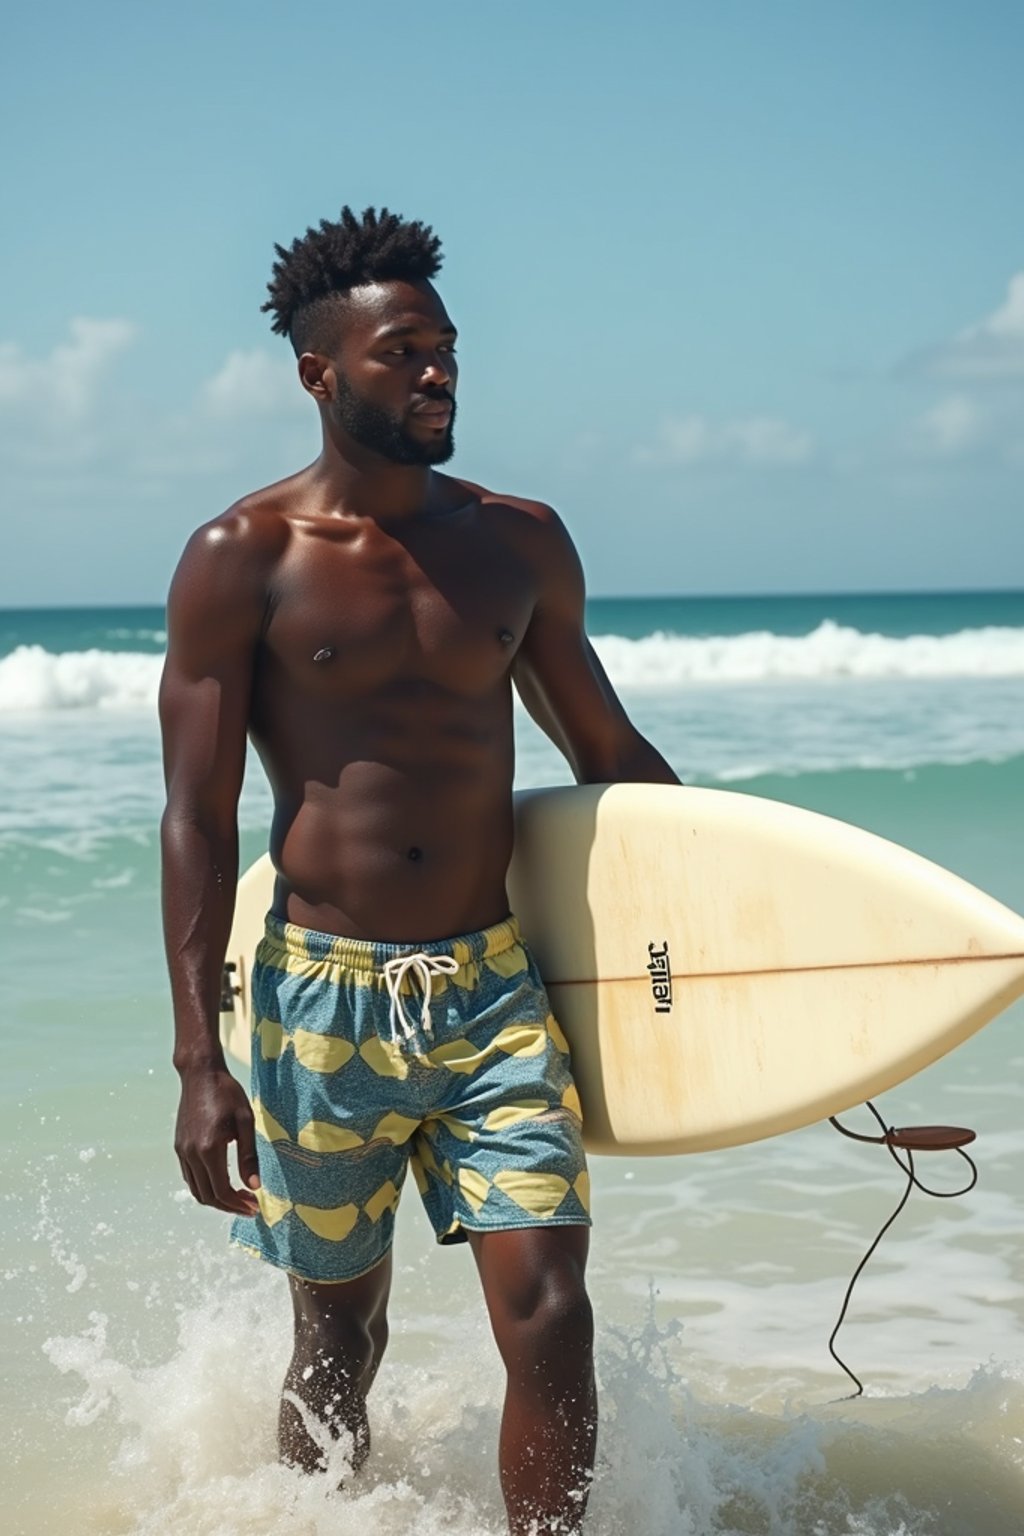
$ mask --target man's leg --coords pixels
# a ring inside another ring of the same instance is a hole
[[[391,1280],[391,1257],[389,1253],[374,1269],[354,1281],[332,1284],[317,1284],[290,1277],[294,1317],[294,1353],[285,1378],[279,1417],[278,1439],[281,1460],[309,1472],[322,1470],[325,1464],[322,1451],[303,1423],[302,1415],[290,1397],[298,1398],[307,1414],[320,1421],[334,1439],[345,1430],[353,1436],[352,1470],[359,1469],[369,1452],[370,1439],[365,1402],[387,1343],[387,1304]]]
[[[468,1234],[480,1273],[495,1338],[508,1374],[500,1441],[500,1474],[512,1536],[528,1536],[532,1531],[570,1533],[581,1530],[596,1442],[597,1412],[593,1372],[593,1319],[583,1279],[590,1233],[581,1225]]]

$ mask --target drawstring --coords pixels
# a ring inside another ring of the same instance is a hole
[[[406,1041],[414,1037],[414,1026],[407,1014],[400,993],[408,975],[413,974],[419,982],[423,997],[421,1011],[421,1026],[425,1035],[432,1035],[430,1007],[433,978],[441,974],[454,975],[461,967],[452,955],[429,955],[421,951],[386,961],[382,969],[390,1000],[389,1019],[394,1044],[399,1045],[399,1025]]]

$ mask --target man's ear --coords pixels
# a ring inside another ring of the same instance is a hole
[[[306,352],[299,357],[297,367],[300,382],[305,390],[319,402],[323,403],[332,398],[335,390],[335,372],[329,360],[321,354]]]

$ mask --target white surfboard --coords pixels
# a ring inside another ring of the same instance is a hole
[[[516,849],[509,877],[509,898],[546,981],[555,1013],[569,1039],[583,1107],[585,1139],[592,1152],[631,1155],[691,1152],[749,1142],[823,1119],[900,1083],[966,1039],[1024,992],[1024,919],[958,877],[901,847],[838,820],[741,793],[665,786],[619,785],[537,790],[516,795]],[[225,1047],[242,1061],[249,1055],[249,975],[272,892],[273,868],[265,857],[242,878],[228,954],[235,1006],[221,1018]]]

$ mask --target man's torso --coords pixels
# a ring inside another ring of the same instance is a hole
[[[299,476],[244,503],[246,514],[268,525],[275,544],[263,631],[255,658],[249,730],[272,785],[276,805],[270,846],[278,872],[276,914],[307,928],[381,940],[425,940],[483,928],[507,912],[504,884],[512,843],[511,789],[514,764],[510,670],[540,593],[543,557],[541,530],[527,503],[477,495],[444,476],[448,504],[432,514],[383,526],[370,518],[330,517],[307,509]]]

